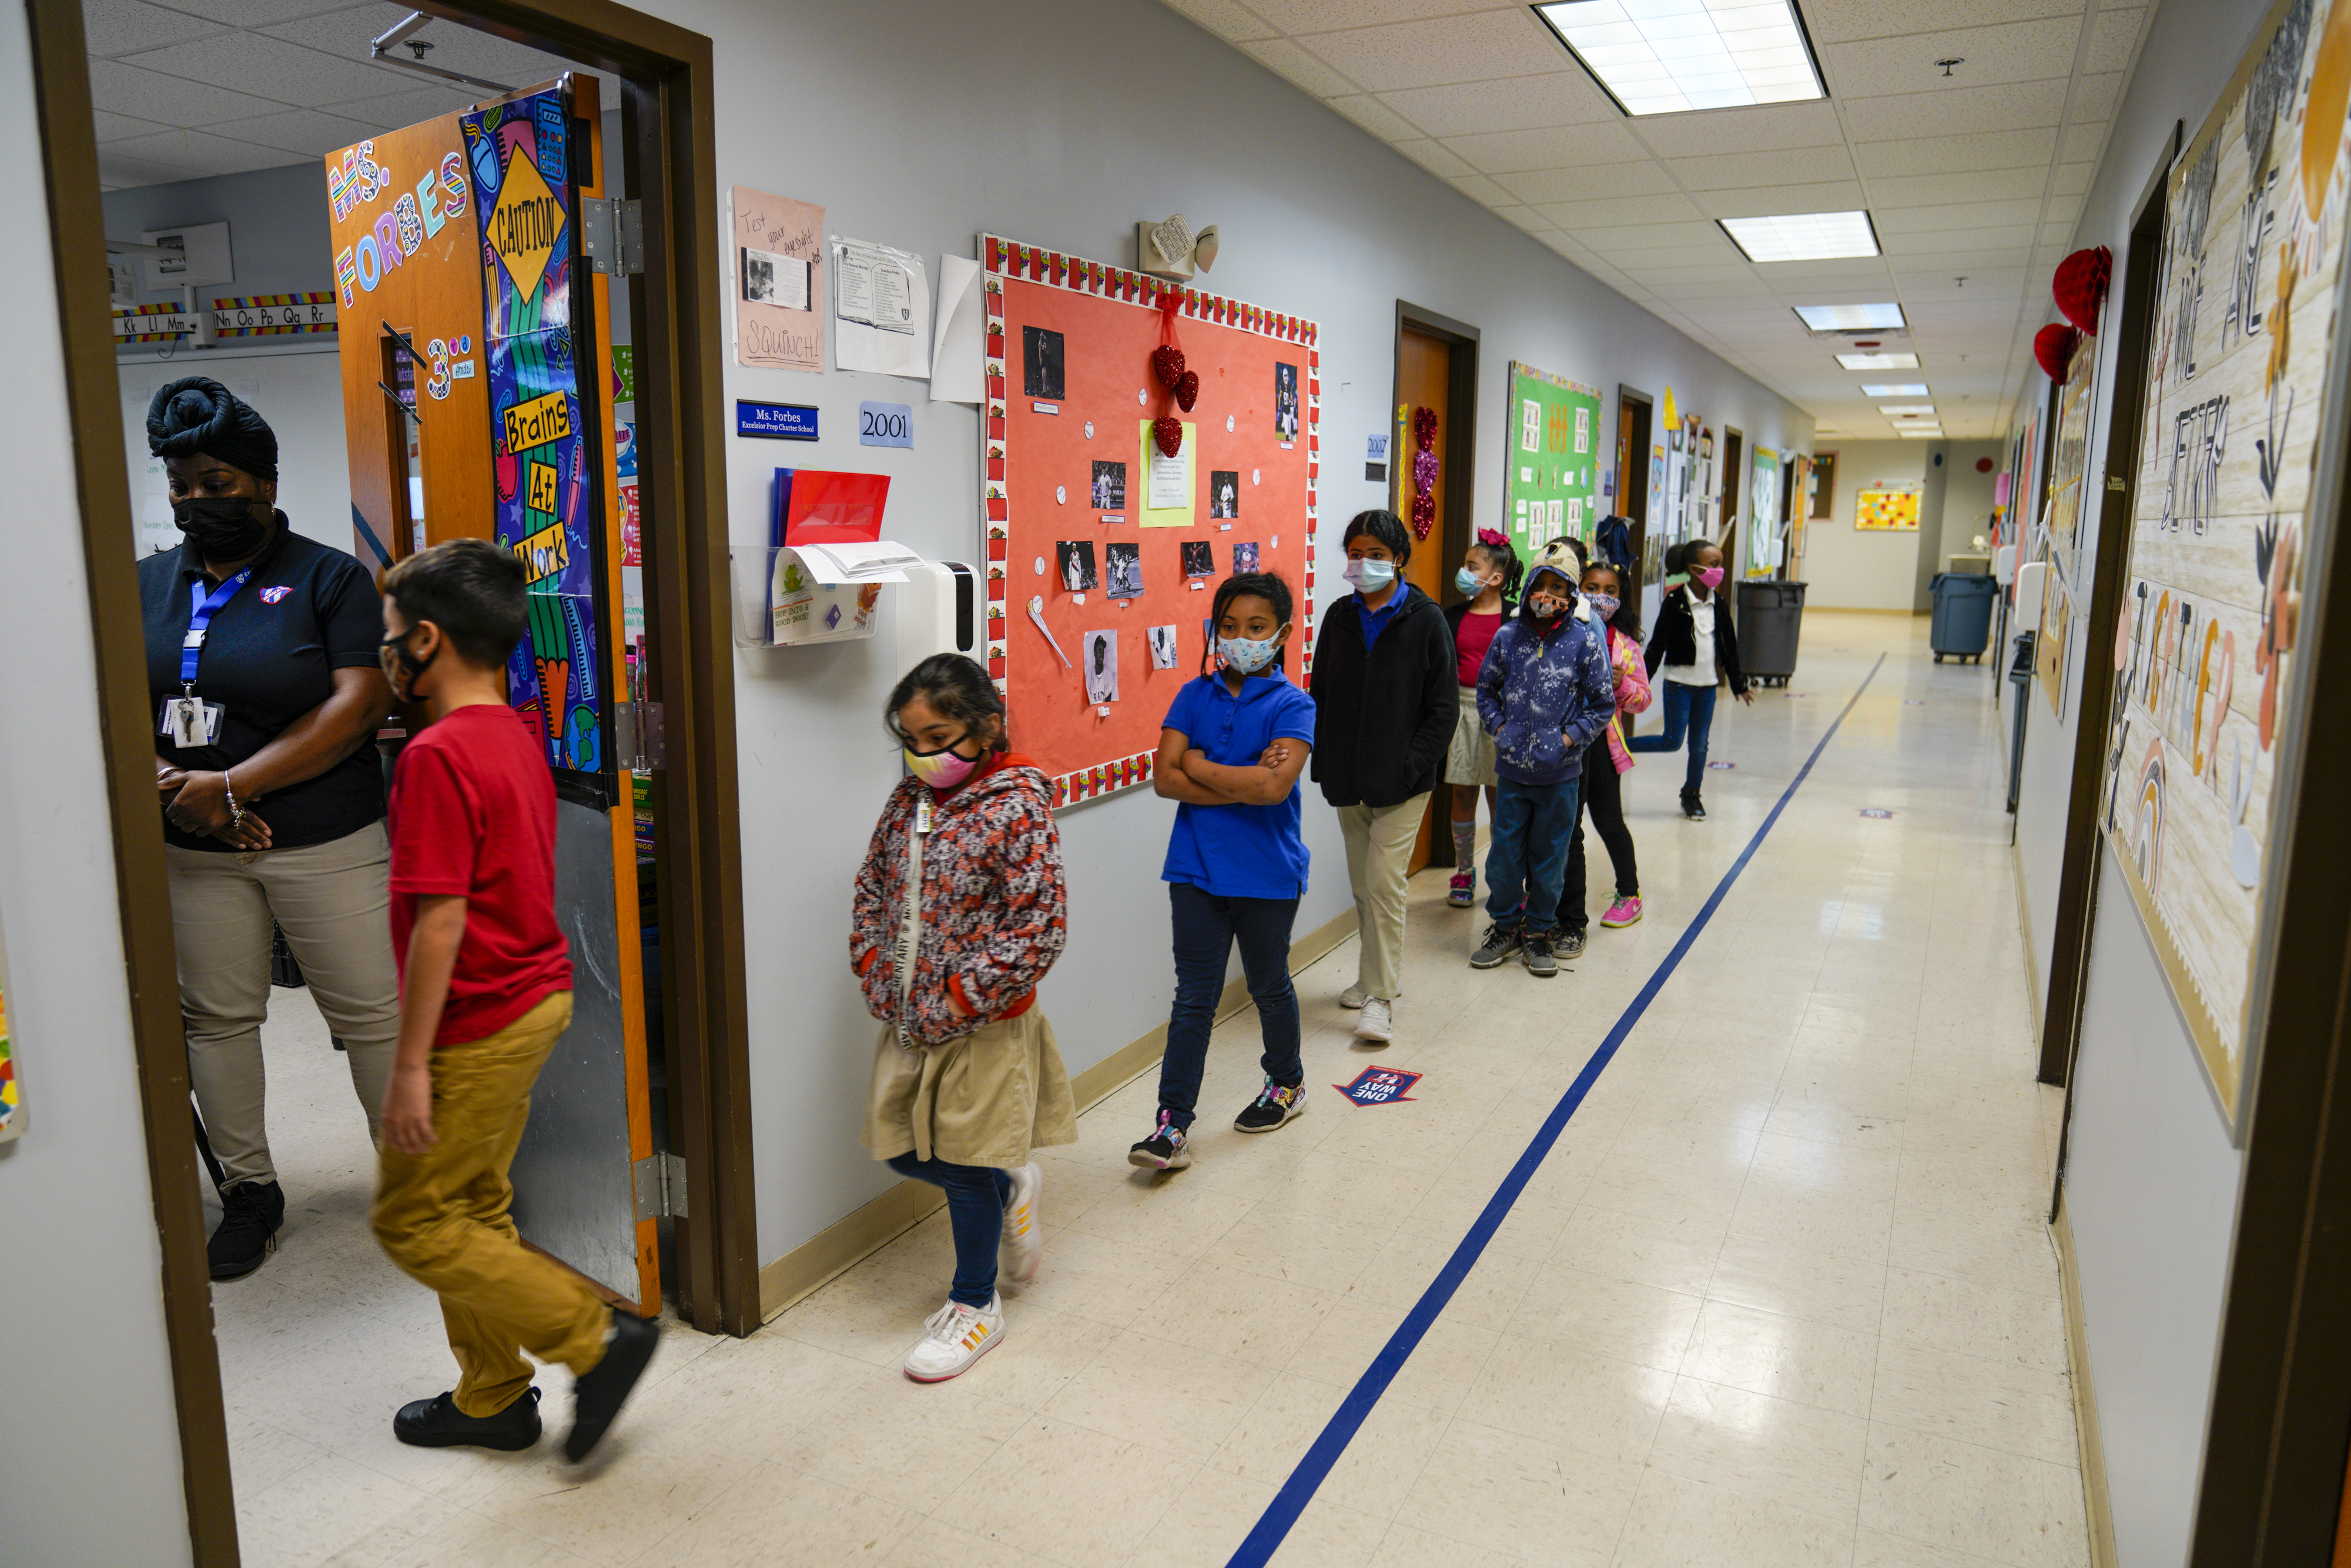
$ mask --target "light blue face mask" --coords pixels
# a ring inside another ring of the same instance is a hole
[[[1361,592],[1367,594],[1376,593],[1386,588],[1396,575],[1396,568],[1394,562],[1365,558],[1350,558],[1343,571],[1343,576]]]
[[[1474,597],[1482,591],[1485,586],[1483,580],[1468,568],[1464,567],[1457,571],[1455,582],[1459,591],[1465,595]]]
[[[1217,653],[1227,665],[1247,674],[1253,674],[1271,662],[1276,656],[1281,644],[1280,638],[1264,640],[1220,637],[1217,641]]]

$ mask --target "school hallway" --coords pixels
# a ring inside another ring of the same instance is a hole
[[[1191,1169],[1155,1178],[1125,1164],[1155,1104],[1155,1071],[1083,1114],[1079,1144],[1045,1152],[1043,1271],[1007,1300],[1003,1343],[956,1382],[918,1386],[899,1367],[952,1266],[944,1209],[743,1341],[672,1329],[637,1396],[587,1473],[536,1454],[407,1449],[391,1440],[390,1411],[447,1383],[447,1353],[430,1297],[391,1271],[363,1225],[370,1172],[350,1159],[349,1080],[318,1029],[271,1028],[272,1092],[287,1096],[287,1246],[259,1275],[215,1289],[245,1560],[253,1568],[894,1563],[908,1568],[1253,1563],[1942,1568],[2090,1562],[2057,1263],[2045,1228],[2061,1092],[2039,1086],[2010,853],[1995,669],[1933,663],[1924,618],[1813,612],[1792,689],[1720,708],[1703,824],[1678,816],[1679,758],[1643,757],[1625,787],[1648,912],[1633,928],[1603,932],[1607,859],[1597,844],[1592,947],[1554,980],[1466,965],[1484,915],[1446,907],[1444,870],[1416,877],[1395,1045],[1362,1049],[1334,996],[1354,975],[1352,940],[1299,976],[1311,1113],[1267,1137],[1228,1129],[1259,1082],[1253,1013],[1218,1027]],[[1620,1019],[1635,1006],[1817,747],[1818,758],[1375,1405],[1325,1430]],[[1318,1440],[1336,1456],[1276,1550],[1247,1539]],[[1404,1102],[1357,1108],[1333,1089],[1372,1064],[1423,1074]],[[569,1399],[558,1373],[544,1379],[551,1421]]]

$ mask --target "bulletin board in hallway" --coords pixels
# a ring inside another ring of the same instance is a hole
[[[2273,12],[2220,102],[2171,172],[2121,618],[2113,649],[2117,689],[2105,743],[2105,829],[2232,1131],[2238,1130],[2265,977],[2262,955],[2274,904],[2273,792],[2296,758],[2304,580],[2324,580],[2343,479],[2324,459],[2346,442],[2346,388],[2331,370],[2344,305],[2346,204],[2351,204],[2346,107],[2351,107],[2351,0],[2294,0]]]
[[[1505,468],[1504,514],[1507,534],[1523,559],[1542,544],[1568,534],[1590,544],[1599,514],[1595,506],[1597,435],[1602,398],[1599,391],[1514,360],[1509,366],[1510,398],[1507,418],[1510,443]]]
[[[1008,709],[1012,744],[1053,779],[1060,806],[1148,782],[1163,720],[1178,687],[1207,667],[1207,620],[1217,584],[1238,569],[1279,571],[1296,596],[1286,674],[1301,685],[1311,654],[1320,392],[1317,324],[1102,264],[983,235],[987,405],[982,484],[988,563],[987,664]],[[1155,376],[1154,355],[1170,329],[1199,385],[1187,412]],[[1151,426],[1163,414],[1181,421],[1180,472],[1157,453]]]

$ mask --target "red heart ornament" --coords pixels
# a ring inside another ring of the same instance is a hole
[[[1196,371],[1186,370],[1175,385],[1174,392],[1176,399],[1182,410],[1187,413],[1193,409],[1196,402],[1200,388],[1199,379]]]
[[[2095,334],[2099,312],[2111,282],[2112,251],[2104,246],[2074,252],[2060,264],[2053,278],[2052,295],[2064,317],[2085,333]]]
[[[1163,415],[1154,421],[1153,431],[1155,441],[1164,456],[1173,458],[1180,451],[1183,438],[1183,424],[1174,417]]]
[[[1180,349],[1169,344],[1163,344],[1153,350],[1152,361],[1155,374],[1163,389],[1174,391],[1186,370],[1185,355]]]
[[[2033,350],[2037,362],[2053,382],[2062,384],[2065,382],[2071,361],[2081,340],[2081,334],[2074,329],[2060,323],[2051,323],[2042,328],[2033,339]]]

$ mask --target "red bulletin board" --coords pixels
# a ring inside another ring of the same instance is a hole
[[[984,237],[988,406],[982,479],[988,559],[988,668],[1008,708],[1012,743],[1054,779],[1060,806],[1147,782],[1164,717],[1180,685],[1205,670],[1207,618],[1216,585],[1233,571],[1233,546],[1255,545],[1260,570],[1280,573],[1297,598],[1287,673],[1300,682],[1311,665],[1320,396],[1315,323],[991,235]],[[1165,413],[1187,425],[1191,517],[1181,526],[1145,526],[1169,515],[1149,510],[1148,423]],[[1176,332],[1201,391],[1188,413],[1157,384],[1151,364],[1169,296],[1181,296]],[[1027,328],[1060,335],[1060,396],[1036,396],[1028,390]],[[1088,695],[1089,632],[1116,632],[1116,700],[1102,703]],[[1096,586],[1081,591],[1065,586],[1059,545],[1090,543]],[[1113,598],[1111,545],[1137,547],[1141,593]],[[1125,465],[1123,505],[1096,504],[1095,464]],[[1285,364],[1294,373],[1294,435],[1277,431],[1277,379]],[[1155,666],[1148,631],[1176,627],[1175,666]],[[1211,483],[1230,474],[1237,516],[1212,517]],[[1209,546],[1213,570],[1189,578],[1182,546]],[[1051,643],[1028,613],[1038,596]]]

